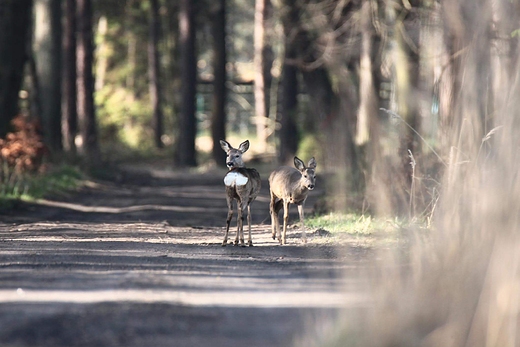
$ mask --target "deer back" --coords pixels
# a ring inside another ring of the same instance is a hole
[[[299,203],[305,200],[309,191],[302,183],[302,173],[298,170],[292,167],[286,166],[282,166],[273,171],[269,177],[269,181],[271,192],[277,197],[281,199],[288,199],[292,203]]]

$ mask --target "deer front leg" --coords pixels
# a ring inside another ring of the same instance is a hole
[[[297,205],[298,207],[298,209],[300,221],[302,233],[302,239],[305,244],[307,241],[304,222],[304,203]]]
[[[253,246],[251,231],[251,213],[250,204],[247,205],[247,209],[248,217],[247,215],[248,225],[248,246]]]
[[[284,215],[283,218],[283,236],[281,240],[280,241],[281,244],[286,244],[286,235],[287,227],[289,216],[289,203],[288,199],[284,199],[283,202]]]
[[[227,246],[227,242],[230,225],[233,215],[233,208],[231,199],[227,198],[228,212],[226,223],[226,230],[224,239],[222,243],[222,246]]]

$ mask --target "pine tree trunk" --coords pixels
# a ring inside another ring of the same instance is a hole
[[[163,125],[162,100],[161,94],[162,90],[160,80],[160,62],[159,57],[158,44],[160,33],[159,7],[158,0],[151,0],[151,12],[150,35],[148,48],[149,86],[150,96],[153,112],[152,122],[154,131],[154,140],[156,148],[163,148],[162,136],[163,134]]]
[[[10,129],[10,122],[18,112],[18,96],[22,82],[24,66],[27,60],[27,45],[29,38],[30,25],[32,17],[31,15],[33,2],[32,0],[4,0],[0,2],[0,137],[4,137]]]
[[[63,43],[63,60],[62,83],[62,128],[63,147],[65,151],[75,155],[76,152],[75,138],[77,131],[76,76],[76,34],[77,30],[76,21],[76,0],[66,0],[65,9],[65,19]]]
[[[293,35],[293,30],[297,30],[298,26],[299,10],[296,6],[296,0],[286,0],[284,4],[287,10],[282,19],[284,29],[285,43],[285,53],[283,65],[280,90],[281,94],[281,109],[278,115],[280,127],[278,133],[279,145],[278,158],[280,163],[287,164],[292,163],[293,158],[298,148],[298,134],[296,122],[298,107],[298,69],[294,63],[298,57],[297,44],[297,35]]]
[[[213,88],[213,102],[212,107],[211,130],[213,146],[212,151],[212,156],[217,165],[221,166],[225,166],[225,152],[221,149],[219,141],[226,138],[226,115],[225,111],[226,99],[226,64],[227,60],[226,53],[226,0],[220,0],[218,10],[214,13],[213,22],[214,57],[213,66],[214,75]]]
[[[37,89],[41,95],[38,95],[38,99],[41,104],[41,114],[39,115],[43,129],[44,140],[48,148],[54,152],[61,150],[61,75],[62,63],[61,65],[62,51],[61,0],[36,0],[35,7],[34,46],[36,69],[39,84]]]
[[[181,107],[179,118],[179,126],[176,147],[176,164],[181,167],[186,166],[196,166],[196,153],[195,149],[196,129],[196,102],[197,69],[196,42],[195,17],[195,7],[192,0],[180,0],[179,21],[181,60],[181,90],[182,94]]]
[[[78,15],[77,20],[78,27],[77,46],[77,109],[80,132],[82,140],[80,150],[88,165],[92,165],[99,160],[99,152],[94,100],[93,55],[92,9],[92,5],[91,0],[77,0],[77,11]]]
[[[255,0],[254,47],[254,92],[255,118],[258,146],[258,150],[263,153],[267,148],[267,138],[268,134],[267,123],[267,118],[268,114],[267,107],[267,96],[265,62],[264,60],[266,43],[265,20],[268,0]]]
[[[361,13],[361,24],[362,28],[360,65],[359,80],[359,96],[360,98],[357,119],[356,134],[355,141],[358,146],[366,144],[370,139],[370,126],[371,120],[377,117],[377,112],[378,100],[376,100],[376,92],[374,82],[372,59],[372,53],[374,38],[374,31],[372,23],[371,8],[371,1],[367,1],[362,4]]]

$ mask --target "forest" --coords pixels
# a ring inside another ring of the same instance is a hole
[[[520,0],[25,0],[1,0],[0,9],[0,196],[20,195],[26,181],[48,174],[59,163],[69,163],[88,173],[111,169],[110,163],[155,157],[166,158],[172,170],[218,169],[225,166],[225,155],[218,141],[226,139],[237,145],[248,138],[252,145],[245,163],[251,166],[291,164],[295,155],[306,161],[316,157],[318,178],[326,193],[315,207],[315,213],[352,212],[365,216],[383,216],[389,224],[401,226],[399,240],[407,239],[407,248],[378,270],[382,273],[372,314],[347,316],[324,346],[343,346],[347,335],[359,327],[349,346],[518,346],[519,294],[520,145]]]
[[[118,158],[119,153],[157,151],[170,156],[172,167],[179,168],[201,165],[224,166],[224,154],[219,147],[219,140],[232,136],[252,139],[253,160],[289,164],[295,155],[316,157],[327,177],[330,196],[326,209],[352,210],[431,219],[443,188],[440,180],[467,161],[477,164],[491,153],[492,134],[505,125],[498,116],[513,95],[518,51],[517,1],[416,1],[258,0],[253,3],[245,0],[189,1],[4,0],[0,5],[0,111],[1,158],[3,170],[0,179],[6,188],[17,176],[44,170],[46,162],[65,160],[79,161],[88,167]]]

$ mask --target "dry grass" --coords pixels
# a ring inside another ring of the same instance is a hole
[[[451,123],[444,128],[444,147],[439,150],[446,163],[438,197],[432,203],[431,233],[412,233],[413,241],[404,260],[401,252],[376,265],[372,295],[373,305],[363,310],[345,312],[344,317],[317,340],[312,341],[308,346],[455,347],[465,346],[478,347],[509,347],[520,346],[520,155],[520,105],[519,52],[517,42],[511,44],[512,49],[507,57],[498,55],[491,49],[488,65],[480,53],[481,47],[492,47],[497,42],[488,37],[482,38],[472,31],[474,36],[461,36],[467,46],[461,54],[463,62],[459,72],[460,91],[454,96],[450,111]],[[493,99],[492,112],[480,108],[490,106],[479,101],[487,95]],[[459,23],[462,29],[467,24],[475,25],[478,12],[464,18],[471,23]],[[410,211],[415,212],[413,202],[410,196]],[[384,197],[385,191],[375,192]],[[479,83],[489,83],[483,88]],[[462,0],[453,3],[466,3]]]

